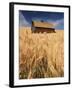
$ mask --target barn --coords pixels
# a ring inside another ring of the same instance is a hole
[[[32,32],[36,33],[40,33],[41,31],[41,33],[45,32],[50,33],[55,33],[55,29],[53,24],[48,22],[40,21],[32,21],[32,25],[31,28]]]

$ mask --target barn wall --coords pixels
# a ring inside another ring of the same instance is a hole
[[[34,29],[33,32],[37,33],[41,33],[40,32],[42,33],[45,32],[50,33],[54,33],[55,31],[55,29],[53,28],[41,28],[35,27],[35,31]]]

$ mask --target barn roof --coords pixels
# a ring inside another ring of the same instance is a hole
[[[49,28],[54,28],[54,25],[52,23],[41,21],[32,21],[33,26],[36,27]]]

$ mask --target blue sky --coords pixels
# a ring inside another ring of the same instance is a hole
[[[26,27],[30,27],[32,22],[32,20],[41,21],[42,20],[46,22],[49,22],[54,24],[55,29],[62,29],[63,31],[64,27],[64,13],[60,12],[51,12],[37,11],[26,11],[22,10],[24,11],[20,10],[19,13],[19,26],[21,27],[25,26],[24,27],[28,26]]]

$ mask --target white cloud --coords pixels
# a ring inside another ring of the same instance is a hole
[[[64,23],[64,19],[59,19],[61,20],[57,20],[54,22],[53,23],[55,27],[63,23]]]
[[[55,28],[59,27],[60,28],[59,26],[64,24],[64,19],[63,18],[61,19],[54,21],[56,20],[46,20],[49,22],[53,24],[54,25],[54,29]]]
[[[27,21],[21,12],[19,12],[19,21],[20,27],[26,26],[30,26],[29,22]]]

